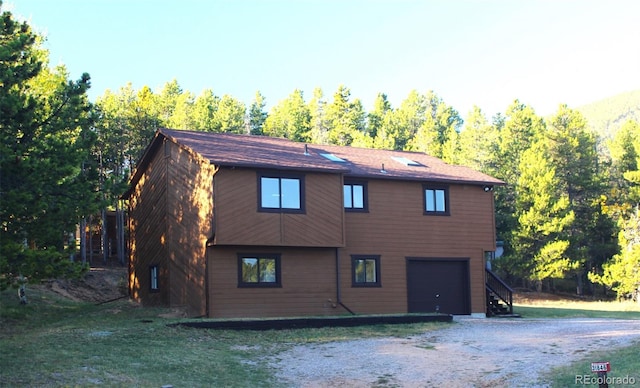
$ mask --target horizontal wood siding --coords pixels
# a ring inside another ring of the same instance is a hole
[[[130,234],[129,289],[132,298],[146,305],[169,305],[168,253],[166,249],[167,243],[166,213],[167,199],[167,164],[162,152],[158,152],[154,157],[135,187],[130,198],[129,226]],[[159,284],[159,292],[150,292],[150,265],[157,265],[160,273]]]
[[[208,269],[210,295],[209,300],[209,313],[211,317],[221,318],[232,317],[261,317],[327,315],[334,315],[345,311],[335,307],[336,286],[335,267],[335,249],[327,248],[253,247],[217,247],[210,247]],[[280,254],[281,278],[282,288],[246,288],[238,287],[238,253],[273,253]]]
[[[171,143],[171,147],[168,168],[168,188],[167,199],[170,206],[167,207],[167,217],[169,258],[171,265],[169,273],[171,278],[170,306],[184,306],[190,316],[197,316],[206,315],[206,283],[205,279],[206,257],[206,242],[212,235],[213,199],[213,181],[214,167],[206,160]]]
[[[443,258],[469,259],[470,272],[471,312],[484,313],[484,251],[494,250],[495,242],[493,203],[492,193],[483,192],[482,187],[467,185],[449,185],[450,216],[423,215],[423,190],[421,182],[405,182],[373,180],[368,183],[369,213],[346,213],[347,245],[341,252],[341,282],[343,303],[358,313],[386,313],[407,312],[406,257]],[[351,270],[351,254],[364,255],[380,255],[382,288],[362,288],[352,287]]]
[[[304,173],[305,191],[305,214],[259,212],[258,207],[258,180],[257,171],[248,169],[235,169],[221,168],[215,176],[215,245],[295,246],[306,247],[336,247],[344,245],[344,238],[342,192],[342,183],[341,176],[337,174]]]

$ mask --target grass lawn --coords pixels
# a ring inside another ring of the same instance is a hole
[[[142,308],[125,300],[99,305],[69,301],[42,289],[29,288],[29,305],[19,306],[15,290],[0,292],[0,386],[126,386],[159,387],[166,384],[180,387],[195,386],[258,387],[277,386],[267,356],[273,356],[295,344],[332,341],[367,337],[406,336],[442,327],[445,323],[364,326],[360,327],[263,331],[202,330],[167,326],[181,320],[171,317],[171,311],[166,309]]]
[[[578,361],[567,366],[561,367],[550,371],[547,376],[553,387],[582,386],[598,386],[598,382],[590,379],[597,379],[597,374],[591,372],[591,362],[609,361],[612,369],[607,376],[612,379],[609,387],[629,386],[640,386],[640,358],[638,354],[640,341],[623,348],[588,354]],[[632,302],[618,302],[551,300],[529,300],[523,303],[514,304],[514,311],[526,318],[603,318],[626,319],[640,319],[640,304]]]

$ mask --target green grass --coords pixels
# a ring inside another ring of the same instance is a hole
[[[582,309],[578,308],[574,309],[570,308],[555,307],[548,307],[526,306],[519,305],[514,307],[514,312],[526,318],[603,318],[626,319],[640,319],[640,311],[620,311],[602,310]]]
[[[170,384],[177,387],[192,386],[258,387],[277,386],[267,356],[274,356],[296,344],[325,342],[370,337],[396,336],[404,337],[448,325],[441,324],[380,325],[349,328],[333,328],[266,331],[240,331],[192,329],[167,325],[180,321],[178,318],[164,318],[171,310],[155,308],[142,308],[124,300],[101,305],[72,302],[37,288],[30,288],[29,293],[29,305],[20,306],[13,290],[0,292],[0,386],[126,386],[157,387]]]
[[[640,385],[640,361],[638,358],[638,346],[640,346],[640,342],[636,342],[630,346],[615,350],[592,353],[580,360],[567,366],[555,369],[549,372],[547,381],[554,387],[585,386],[598,386],[597,382],[589,381],[588,379],[596,378],[597,374],[591,372],[591,362],[596,362],[607,361],[611,363],[611,372],[608,373],[608,377],[615,379],[622,379],[626,377],[627,381],[622,380],[618,381],[613,380],[609,387],[632,386],[636,386]],[[589,382],[589,384],[581,384],[585,382]]]
[[[611,378],[624,378],[633,379],[635,386],[640,385],[640,357],[638,357],[638,348],[640,341],[623,348],[586,354],[582,359],[569,365],[552,370],[547,373],[546,381],[551,382],[551,387],[590,386],[597,386],[599,383],[587,379],[597,378],[597,374],[591,372],[591,362],[607,361],[611,363],[612,371],[607,375]],[[526,318],[602,318],[625,319],[640,319],[640,304],[630,302],[570,301],[562,300],[560,301],[542,301],[514,305],[514,311]],[[628,383],[621,379],[620,384],[613,380],[609,387],[623,386]],[[590,384],[582,384],[586,381]]]

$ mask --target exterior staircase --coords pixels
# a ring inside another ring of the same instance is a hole
[[[520,317],[520,315],[513,312],[513,291],[505,282],[489,269],[486,269],[486,313],[487,317]]]

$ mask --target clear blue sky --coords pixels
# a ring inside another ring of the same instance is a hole
[[[352,98],[360,98],[368,111],[378,92],[386,93],[395,108],[414,88],[422,93],[433,90],[464,117],[474,104],[480,106],[488,116],[504,111],[516,97],[544,115],[554,112],[560,102],[575,107],[640,87],[640,0],[519,1],[339,0],[224,1],[100,0],[4,0],[3,8],[25,18],[39,31],[46,35],[52,65],[65,64],[74,80],[87,71],[92,77],[91,100],[103,94],[106,89],[116,90],[130,82],[138,89],[146,85],[157,91],[167,82],[176,79],[183,89],[197,94],[209,87],[217,95],[230,94],[249,105],[258,89],[266,97],[268,106],[274,105],[297,89],[302,89],[308,102],[315,87],[321,87],[328,101],[341,83],[351,88]]]

